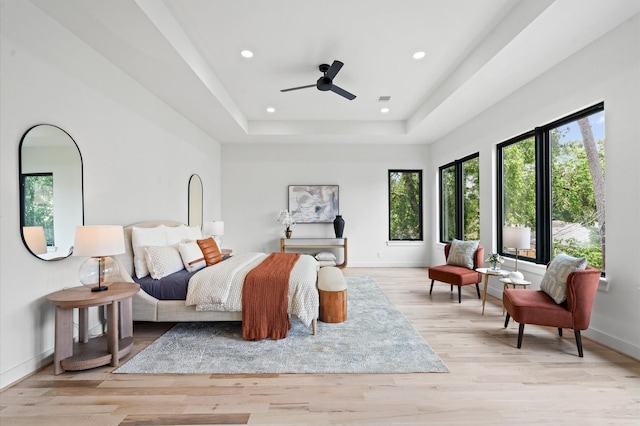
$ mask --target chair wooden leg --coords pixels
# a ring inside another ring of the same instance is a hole
[[[478,298],[481,299],[481,295],[479,287],[479,283],[476,283],[476,287]]]
[[[450,285],[450,291],[453,291],[453,285]]]
[[[558,333],[561,338],[563,334],[562,328],[558,328]]]
[[[520,323],[519,326],[519,332],[518,337],[517,348],[521,349],[522,344],[524,328],[525,323]]]
[[[579,357],[583,357],[583,351],[582,344],[581,335],[579,330],[574,330],[575,337],[578,350]]]
[[[433,289],[434,281],[432,278],[431,283],[430,290],[429,294],[431,294]]]
[[[460,304],[461,302],[461,290],[462,286],[458,286],[458,300]]]
[[[504,325],[504,328],[507,328],[510,318],[510,315],[507,311]]]

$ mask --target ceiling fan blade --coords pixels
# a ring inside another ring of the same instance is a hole
[[[308,85],[296,87],[285,89],[280,90],[281,92],[285,92],[302,89],[314,87],[316,87],[316,84],[310,84],[312,85]]]
[[[331,66],[327,71],[325,75],[325,77],[329,78],[329,79],[333,80],[344,64],[338,60],[334,60]]]
[[[352,94],[349,92],[333,84],[330,90],[337,94],[338,94],[344,97],[349,100],[352,100],[356,98],[356,95]]]

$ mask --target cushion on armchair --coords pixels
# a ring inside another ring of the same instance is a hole
[[[561,253],[552,260],[547,269],[540,285],[540,289],[551,297],[558,304],[563,303],[566,299],[567,279],[570,273],[579,270],[584,270],[586,267],[586,257],[577,258]]]
[[[463,241],[455,239],[451,242],[451,247],[447,259],[447,264],[452,265],[465,267],[470,269],[474,269],[474,256],[479,244],[479,241]]]

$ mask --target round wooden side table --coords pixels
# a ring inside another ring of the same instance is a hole
[[[106,291],[92,292],[90,288],[82,286],[65,289],[49,294],[46,298],[55,304],[55,331],[54,374],[59,374],[68,370],[83,370],[109,364],[115,367],[119,366],[119,359],[129,353],[133,345],[133,329],[131,297],[141,289],[137,283],[115,282],[110,285]],[[107,335],[89,339],[88,333],[88,307],[107,305]],[[73,334],[73,309],[79,309],[79,331],[78,342],[74,343]]]
[[[489,276],[498,276],[503,277],[509,275],[509,271],[505,270],[498,269],[484,268],[477,268],[476,271],[480,273],[484,276],[484,288],[482,300],[482,315],[484,315],[486,298],[487,296],[487,292],[488,282]]]

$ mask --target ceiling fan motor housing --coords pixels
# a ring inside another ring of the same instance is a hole
[[[317,88],[322,91],[327,91],[331,90],[332,86],[333,86],[332,81],[330,78],[326,77],[322,76],[324,77],[320,77],[317,81]]]

